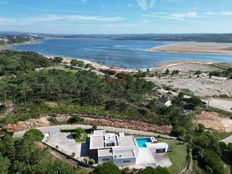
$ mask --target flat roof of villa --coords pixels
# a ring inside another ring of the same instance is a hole
[[[133,136],[123,136],[125,137],[120,137],[119,140],[120,140],[119,145],[122,147],[131,147],[136,146],[136,144]]]
[[[112,148],[108,148],[110,149],[99,149],[98,152],[98,156],[102,156],[100,157],[107,156],[113,156]]]
[[[97,131],[92,135],[90,137],[90,149],[98,149],[118,147],[125,147],[133,148],[137,147],[137,145],[133,136],[118,136],[117,134],[113,133],[106,133],[103,131]],[[108,142],[109,144],[109,145],[113,144],[112,146],[107,146]]]
[[[90,149],[94,149],[103,148],[104,146],[104,137],[102,136],[91,136],[90,139],[91,139],[90,144]]]
[[[135,158],[135,155],[133,150],[129,150],[125,151],[119,151],[115,153],[114,154],[114,158]]]

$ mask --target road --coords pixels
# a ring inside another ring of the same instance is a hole
[[[232,135],[222,140],[222,142],[223,142],[228,145],[230,143],[232,143]]]
[[[123,132],[127,134],[135,135],[148,136],[159,136],[164,138],[177,139],[174,137],[170,136],[156,133],[150,132],[141,131],[129,129],[121,128],[109,127],[101,126],[97,126],[97,129],[103,129],[109,132],[114,132],[118,133]],[[75,125],[60,125],[54,126],[42,127],[36,128],[38,129],[42,132],[45,133],[49,133],[47,132],[53,133],[60,132],[61,128],[63,130],[70,130],[80,128],[86,129],[90,129],[93,127],[89,125],[85,125],[77,124]],[[22,131],[16,132],[14,134],[14,137],[22,137],[27,130]]]
[[[223,99],[219,99],[211,98],[212,99],[208,100],[208,103],[210,107],[215,108],[228,112],[232,113],[232,100]]]

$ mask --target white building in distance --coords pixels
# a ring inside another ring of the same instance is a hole
[[[141,157],[146,159],[147,157],[148,156],[142,154],[145,149],[146,153],[144,154],[148,154],[151,159],[152,157],[153,155],[157,153],[167,153],[168,151],[168,144],[164,143],[158,143],[155,138],[151,137],[147,138],[139,138],[137,139],[133,137],[135,136],[125,136],[123,132],[118,134],[114,133],[107,133],[103,130],[97,130],[93,132],[95,133],[91,135],[90,136],[90,142],[89,147],[91,155],[97,159],[98,164],[105,163],[103,162],[111,161],[115,164],[119,166],[128,166],[133,165],[140,164],[141,160]],[[155,162],[152,158],[151,160],[151,164]]]

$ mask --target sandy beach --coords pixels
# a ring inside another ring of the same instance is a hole
[[[191,64],[213,64],[214,62],[203,60],[179,60],[181,61],[176,61],[164,62],[160,62],[159,67],[169,67],[178,65]]]
[[[63,63],[68,64],[73,60],[76,59],[74,60],[78,60],[84,62],[86,64],[90,64],[97,69],[108,69],[109,67],[105,65],[100,64],[95,62],[84,59],[77,58],[63,57]]]
[[[113,70],[117,72],[127,72],[136,71],[133,69],[129,69],[117,67],[111,67],[106,65],[100,64],[89,60],[78,58],[64,57],[60,56],[63,58],[63,62],[61,63],[66,64],[71,64],[69,63],[73,60],[78,60],[84,62],[86,64],[90,64],[95,68],[99,70],[102,69],[109,69]],[[57,56],[43,55],[48,58],[53,58]]]
[[[186,52],[190,53],[215,54],[231,54],[232,56],[232,44],[230,43],[208,43],[190,42],[183,42],[181,43],[173,44],[156,47],[150,48],[149,51],[155,51],[174,52]]]

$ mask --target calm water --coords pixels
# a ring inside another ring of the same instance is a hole
[[[147,68],[157,66],[161,62],[167,61],[186,60],[206,60],[222,62],[228,62],[232,61],[232,55],[221,55],[203,54],[181,53],[154,52],[145,51],[148,48],[169,44],[172,42],[148,41],[138,41],[120,40],[102,39],[96,38],[92,39],[84,38],[73,39],[53,38],[48,38],[39,42],[35,42],[30,44],[13,45],[8,48],[11,49],[21,51],[33,51],[48,55],[60,56],[78,58],[90,60],[99,63],[111,66],[117,66],[135,68]]]
[[[136,138],[136,141],[140,149],[141,148],[147,147],[146,144],[146,143],[151,142],[152,142],[151,139],[152,138]]]

